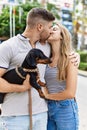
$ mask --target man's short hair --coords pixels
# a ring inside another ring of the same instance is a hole
[[[38,22],[36,21],[43,20],[49,22],[56,20],[55,19],[54,15],[50,12],[47,10],[43,8],[34,8],[30,10],[27,16],[27,25],[34,25]]]

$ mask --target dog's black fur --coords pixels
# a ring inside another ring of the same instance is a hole
[[[26,72],[25,73],[24,68],[26,69],[30,69],[32,70],[37,68],[37,64],[39,63],[44,64],[52,63],[51,62],[50,58],[46,57],[43,52],[39,49],[32,49],[32,51],[31,49],[25,58],[21,66],[19,67],[18,68],[18,72],[24,77],[26,77],[27,74],[31,75],[30,76],[30,82],[31,86],[33,86],[39,93],[40,97],[42,97],[43,99],[44,95],[42,91],[41,92],[41,88],[39,84],[39,83],[43,83],[40,85],[44,86],[44,83],[40,82],[37,83],[38,72]],[[22,84],[24,80],[25,79],[23,79],[16,73],[16,69],[13,69],[9,71],[2,76],[2,78],[3,78],[9,82],[10,83],[18,84]],[[0,93],[0,103],[3,103],[4,97],[6,93]]]

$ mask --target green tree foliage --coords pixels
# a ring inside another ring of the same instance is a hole
[[[15,34],[22,33],[24,31],[26,23],[26,19],[27,13],[28,11],[35,7],[42,7],[42,5],[36,2],[30,3],[32,2],[27,2],[24,4],[20,4],[19,6],[15,6],[15,12],[12,13],[15,13]],[[9,6],[5,6],[7,7],[3,8],[2,13],[0,15],[0,37],[6,36],[4,37],[10,37],[10,7]],[[50,10],[53,14],[54,12],[54,14],[58,19],[59,17],[58,16],[58,12],[56,11],[58,11],[54,5],[47,4],[49,5],[47,6],[48,10]],[[21,12],[22,10],[21,14],[22,12],[21,22],[19,22],[20,20],[19,19],[19,15],[20,9],[19,9],[21,6]],[[13,19],[12,20],[13,22]]]
[[[58,19],[60,19],[60,17],[58,13],[58,8],[53,4],[47,3],[47,9],[54,14],[54,16]]]
[[[78,51],[78,52],[80,55],[80,62],[79,69],[84,70],[86,70],[87,72],[87,52],[85,51]]]
[[[7,7],[3,9],[1,14],[0,17],[0,36],[9,36],[9,8]]]
[[[31,4],[31,3],[28,2],[28,3],[20,5],[21,6],[15,6],[15,32],[16,34],[21,33],[22,33],[25,27],[26,22],[26,18],[27,12],[31,9],[35,7],[40,7],[40,4],[36,3]],[[0,15],[0,37],[3,36],[10,37],[10,8],[11,7],[7,6],[6,7],[2,9],[2,13]],[[23,8],[22,9],[22,11],[21,24],[19,21],[19,7]]]

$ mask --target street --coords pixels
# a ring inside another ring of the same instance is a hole
[[[80,120],[79,125],[80,125],[79,130],[87,130],[87,77],[82,76],[78,75],[78,80],[77,93],[77,100],[79,108],[79,116]]]

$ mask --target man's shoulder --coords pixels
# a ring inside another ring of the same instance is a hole
[[[0,44],[0,50],[4,50],[2,51],[8,50],[9,52],[13,51],[11,52],[15,51],[14,52],[18,50],[18,45],[19,47],[18,43],[19,44],[17,36],[13,36],[15,37],[10,38],[7,40],[1,43],[3,44]]]
[[[17,38],[17,36],[13,36],[15,37],[10,38],[7,40],[1,43],[3,44],[0,45],[9,45],[15,42]]]

